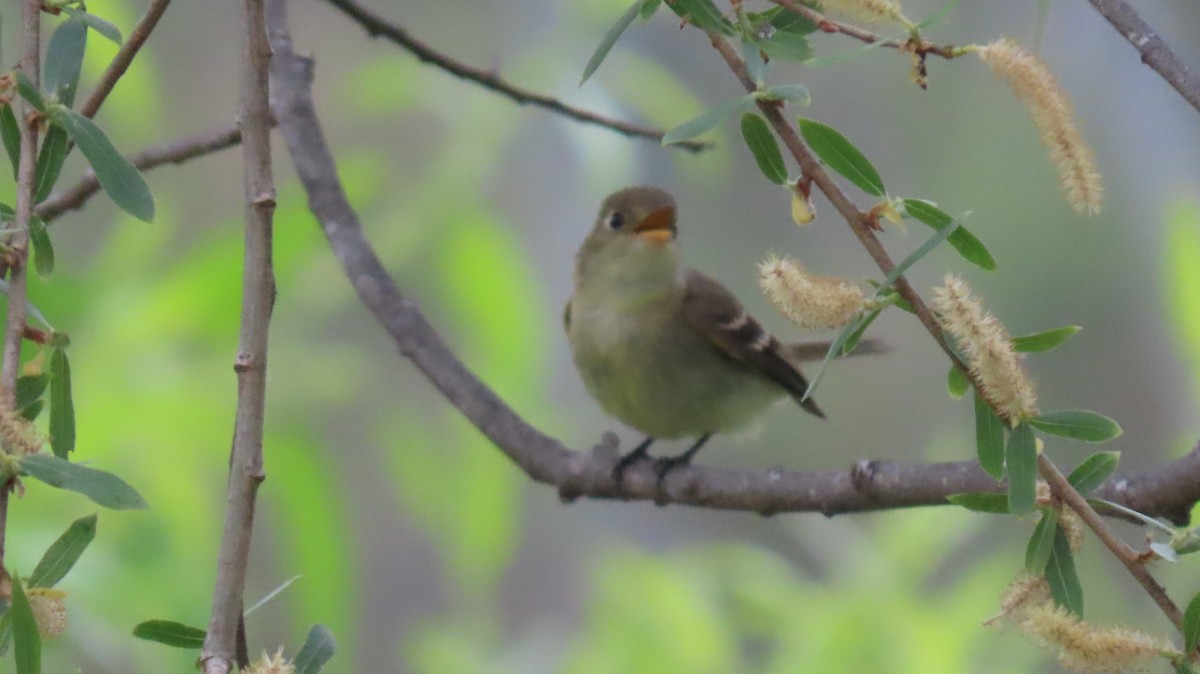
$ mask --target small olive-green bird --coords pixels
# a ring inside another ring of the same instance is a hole
[[[677,243],[676,201],[666,192],[654,187],[629,187],[606,197],[593,227],[575,258],[574,292],[565,309],[564,322],[576,365],[588,390],[608,413],[647,435],[646,440],[619,461],[613,473],[619,481],[626,467],[645,455],[654,438],[697,438],[690,450],[655,464],[659,481],[674,467],[688,462],[713,434],[743,427],[783,396],[790,396],[808,413],[825,418],[817,403],[803,397],[808,385],[797,362],[822,358],[829,343],[782,344],[762,328],[729,290],[707,275],[682,266]]]

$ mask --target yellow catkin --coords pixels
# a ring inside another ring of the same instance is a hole
[[[834,12],[861,21],[873,23],[887,23],[892,22],[909,23],[901,11],[899,3],[892,0],[823,0],[820,5],[825,11]]]
[[[1059,664],[1072,671],[1105,674],[1120,674],[1145,670],[1156,658],[1175,652],[1168,641],[1142,632],[1120,627],[1100,627],[1087,623],[1051,602],[1047,601],[1028,608],[1019,626],[1021,631],[1045,646],[1057,648]]]
[[[1035,416],[1038,412],[1034,387],[1012,346],[1008,333],[996,317],[984,311],[981,303],[970,295],[970,288],[965,282],[952,275],[946,275],[943,286],[935,289],[933,305],[937,309],[942,326],[955,338],[970,368],[982,385],[981,395],[999,409],[1009,420],[1019,420]]]
[[[65,630],[67,623],[67,609],[65,601],[66,592],[49,588],[28,588],[26,592],[28,601],[34,617],[37,628],[40,634],[46,637],[57,637]]]
[[[1084,140],[1075,122],[1073,105],[1064,90],[1042,61],[1010,39],[1002,38],[980,48],[977,52],[995,75],[1009,86],[1028,109],[1053,162],[1057,165],[1060,183],[1069,204],[1079,213],[1092,215],[1100,211],[1104,193],[1102,181],[1096,167],[1093,152]]]
[[[1021,572],[1005,590],[1000,597],[1001,613],[988,620],[986,624],[991,624],[999,620],[1006,620],[1013,623],[1020,623],[1025,617],[1027,611],[1030,607],[1040,605],[1051,600],[1049,586],[1044,577],[1040,575],[1036,576]]]
[[[789,258],[772,257],[759,264],[760,288],[780,313],[799,326],[809,329],[830,329],[844,326],[862,310],[866,299],[861,288],[839,279],[810,274],[801,264]]]
[[[295,674],[296,669],[293,662],[282,657],[283,649],[281,646],[272,657],[264,651],[260,660],[252,664],[246,674]]]
[[[44,441],[37,433],[33,424],[13,408],[12,397],[0,399],[0,438],[10,453],[17,455],[35,454],[39,451]]]

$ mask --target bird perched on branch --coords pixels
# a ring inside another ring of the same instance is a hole
[[[613,475],[619,481],[627,467],[644,456],[654,439],[697,438],[684,453],[655,462],[659,483],[672,468],[687,463],[713,434],[745,426],[777,400],[789,395],[808,413],[825,418],[815,401],[803,398],[808,385],[796,363],[822,357],[829,344],[811,343],[785,346],[764,330],[729,290],[707,275],[682,266],[677,245],[676,202],[666,191],[653,187],[629,187],[606,197],[593,227],[575,258],[574,292],[565,309],[564,322],[577,369],[589,391],[606,411],[648,437],[618,462]]]

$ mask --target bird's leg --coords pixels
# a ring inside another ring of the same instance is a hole
[[[688,464],[694,456],[710,438],[712,433],[702,434],[688,450],[681,454],[673,457],[663,458],[657,460],[655,466],[655,472],[657,476],[657,487],[661,489],[663,481],[668,473],[672,470],[680,466]]]
[[[613,470],[612,475],[615,481],[619,484],[623,481],[623,474],[627,468],[639,459],[647,457],[647,451],[649,447],[653,442],[655,438],[651,437],[646,437],[636,448],[627,454],[620,458]]]

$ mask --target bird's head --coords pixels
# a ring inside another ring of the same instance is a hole
[[[577,279],[584,277],[590,282],[623,286],[647,286],[679,282],[678,252],[675,243],[677,234],[675,201],[667,192],[657,187],[638,186],[624,189],[610,195],[604,200],[594,225],[577,256]]]

